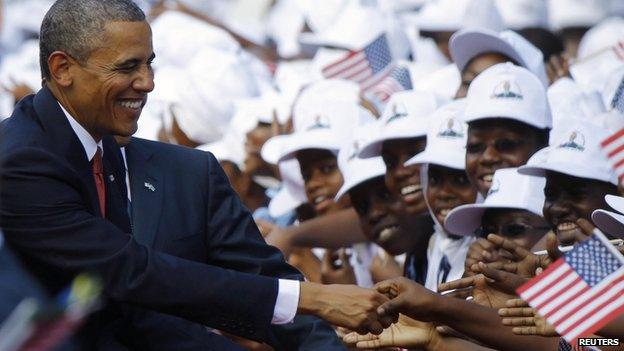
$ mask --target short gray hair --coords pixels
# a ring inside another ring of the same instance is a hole
[[[63,51],[80,62],[85,62],[93,51],[97,48],[103,36],[105,25],[112,21],[125,21],[130,22],[145,21],[146,17],[142,10],[131,0],[57,0],[48,11],[43,20],[40,32],[40,63],[43,79],[50,79],[50,73],[47,61],[52,53],[56,51]]]

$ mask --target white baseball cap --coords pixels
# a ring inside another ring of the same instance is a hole
[[[624,238],[624,214],[624,198],[619,196],[611,195],[606,195],[605,200],[609,206],[618,212],[615,212],[601,209],[595,210],[592,214],[592,220],[599,229],[613,236],[616,236],[620,238]]]
[[[608,130],[589,121],[572,119],[567,123],[562,123],[558,130],[552,130],[550,146],[541,150],[529,160],[525,166],[520,167],[519,173],[545,177],[546,171],[553,171],[576,177],[591,179],[607,182],[617,185],[617,177],[609,161],[601,149],[600,143],[611,134]]]
[[[449,49],[452,58],[460,71],[463,71],[467,64],[475,57],[481,54],[490,53],[499,53],[512,59],[519,65],[526,68],[538,77],[544,86],[548,86],[548,80],[546,74],[543,55],[540,50],[524,38],[515,32],[510,30],[499,32],[481,28],[462,29],[451,37],[449,44]]]
[[[431,92],[445,99],[452,99],[456,96],[457,91],[461,84],[461,75],[455,64],[449,64],[430,72],[414,72],[410,70],[410,75],[414,81],[415,77],[417,80],[413,82],[413,90],[418,91]]]
[[[453,32],[463,28],[477,27],[495,30],[502,30],[504,27],[504,22],[493,0],[440,0],[438,1],[430,1],[422,8],[415,21],[420,30],[437,32],[442,31]]]
[[[292,159],[280,162],[278,166],[282,181],[282,185],[280,189],[277,193],[271,200],[268,207],[269,213],[272,217],[279,217],[298,207],[302,204],[307,202],[307,198],[305,194],[304,186],[304,182],[300,172],[299,164],[296,159]]]
[[[345,144],[340,150],[338,156],[338,166],[343,176],[344,182],[342,186],[336,194],[335,199],[337,201],[355,187],[371,179],[385,175],[386,167],[381,157],[375,157],[364,159],[358,157],[359,149],[374,132],[369,125],[358,128],[354,133],[354,136],[350,143]]]
[[[313,109],[301,113],[300,117],[298,121],[295,133],[288,135],[282,147],[282,155],[279,160],[281,161],[295,157],[296,152],[307,149],[319,149],[328,150],[337,153],[344,144],[352,135],[354,128],[364,124],[373,122],[374,118],[369,111],[357,103],[349,102],[333,102],[329,101]]]
[[[546,1],[542,0],[497,0],[496,4],[503,19],[507,27],[511,29],[538,28],[548,28],[548,10]]]
[[[425,150],[407,161],[406,166],[417,164],[434,164],[455,169],[465,170],[465,155],[467,136],[467,125],[461,117],[466,103],[464,98],[447,104],[438,109],[430,118],[429,129],[427,136],[427,144]]]
[[[342,109],[353,107],[359,104],[360,96],[359,86],[355,83],[344,80],[331,79],[318,81],[310,84],[303,89],[297,98],[292,108],[293,128],[296,133],[305,130],[309,125],[310,115],[319,114],[324,114],[328,104],[333,104],[343,106]],[[271,138],[264,144],[261,153],[262,158],[268,163],[277,164],[279,160],[287,154],[291,137],[290,135],[279,135]],[[344,121],[351,120],[347,116]],[[339,151],[339,145],[334,151]],[[332,111],[330,115],[336,115]]]
[[[444,226],[447,231],[453,234],[460,235],[474,235],[477,228],[481,226],[482,216],[487,209],[504,208],[525,210],[535,214],[541,217],[545,198],[544,194],[545,178],[520,174],[517,168],[506,168],[497,170],[494,174],[493,178],[492,185],[484,202],[480,204],[470,204],[459,206],[452,210],[446,217]]]
[[[363,158],[380,156],[382,143],[387,140],[420,137],[426,136],[429,122],[429,117],[437,108],[441,102],[441,98],[432,93],[409,90],[395,93],[391,97],[385,108],[380,120],[376,121],[377,132],[361,149],[359,156]]]
[[[594,0],[590,1],[584,0],[548,0],[548,6],[549,20],[552,30],[559,30],[570,27],[590,27],[594,25],[604,18],[608,9],[608,4],[603,0]]]
[[[600,50],[616,44],[624,38],[624,19],[620,17],[609,17],[587,31],[583,36],[579,44],[577,57],[582,60],[584,58]]]
[[[509,118],[532,126],[541,129],[550,128],[552,124],[552,119],[545,88],[538,78],[527,69],[510,63],[501,63],[488,68],[475,78],[467,90],[467,104],[465,112],[465,121],[469,123],[478,120],[492,118]]]

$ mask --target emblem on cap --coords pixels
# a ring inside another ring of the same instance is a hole
[[[462,138],[464,135],[463,127],[461,123],[454,118],[452,116],[442,123],[439,130],[438,137],[451,138]]]
[[[488,192],[486,196],[487,197],[491,196],[491,195],[496,193],[499,192],[500,188],[500,182],[498,179],[494,179],[493,183]]]
[[[523,100],[523,95],[518,84],[509,80],[507,80],[498,84],[494,89],[490,98],[493,99],[497,98],[498,99],[512,99]]]
[[[407,109],[403,103],[397,103],[399,104],[394,104],[392,108],[392,114],[385,123],[387,124],[397,119],[399,119],[407,116],[408,114]]]
[[[317,129],[326,129],[330,128],[329,120],[326,116],[318,115],[314,118],[314,123],[306,129],[307,131]]]
[[[559,145],[558,148],[566,148],[574,150],[581,151],[581,152],[585,150],[585,138],[583,134],[581,132],[577,131],[572,131],[567,141],[564,142]]]

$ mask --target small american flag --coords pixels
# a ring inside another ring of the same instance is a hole
[[[620,185],[624,183],[624,127],[618,131],[607,138],[601,142],[601,146],[605,154],[609,160],[618,177]]]
[[[382,81],[371,89],[373,95],[377,96],[381,101],[387,101],[393,93],[400,91],[412,89],[410,74],[408,70],[404,67],[395,67],[389,75]]]
[[[332,79],[343,79],[352,81],[359,84],[363,93],[371,93],[383,100],[387,100],[392,89],[402,90],[407,88],[398,89],[407,85],[403,76],[407,73],[407,77],[409,82],[409,73],[403,68],[404,72],[395,68],[393,57],[385,34],[382,34],[365,47],[359,50],[350,52],[342,58],[322,68],[322,73],[325,78]],[[379,87],[382,83],[384,87]],[[408,85],[411,86],[411,80]]]
[[[619,315],[624,312],[624,258],[597,229],[590,238],[578,244],[562,258],[556,261],[541,274],[518,288],[517,293],[543,316],[557,331],[568,342],[575,345],[574,340],[591,334]]]

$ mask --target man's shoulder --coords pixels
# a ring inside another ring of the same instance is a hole
[[[0,123],[0,142],[5,152],[17,147],[29,147],[41,145],[44,140],[44,131],[42,126],[37,118],[33,103],[34,94],[21,100],[16,106],[11,116]]]
[[[129,147],[131,148],[136,147],[142,148],[152,153],[152,155],[158,159],[182,165],[186,167],[198,163],[204,164],[211,161],[215,160],[213,155],[209,152],[200,150],[177,145],[133,137],[131,140]]]

